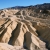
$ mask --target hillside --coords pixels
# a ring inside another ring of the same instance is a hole
[[[47,4],[45,2],[45,7],[44,5],[44,4],[43,4],[39,6],[39,5],[32,6],[22,7],[24,6],[20,7],[21,6],[17,7],[18,6],[14,7],[8,8],[0,10],[0,49],[3,50],[50,50],[50,9],[49,11],[50,4]],[[41,6],[43,5],[45,8],[46,5],[48,5],[48,10],[46,6],[46,8],[47,9],[43,8],[43,10]]]

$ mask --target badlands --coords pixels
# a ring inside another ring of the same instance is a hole
[[[0,10],[0,50],[49,50],[50,48],[50,18],[48,14],[44,13],[42,13],[43,10],[36,9],[32,9],[32,7],[30,8],[29,6],[28,8],[16,9],[10,9],[12,8],[8,9],[4,9]]]

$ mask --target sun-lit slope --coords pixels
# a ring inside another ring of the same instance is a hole
[[[0,43],[8,43],[9,45],[12,45],[17,47],[17,46],[20,46],[22,47],[29,50],[47,50],[46,46],[48,47],[50,47],[50,22],[49,21],[50,21],[50,19],[47,18],[42,18],[40,17],[39,19],[38,15],[40,14],[41,15],[43,16],[44,14],[41,14],[41,12],[40,12],[41,10],[39,10],[39,14],[38,13],[37,14],[35,10],[29,9],[28,8],[25,8],[25,9],[4,9],[4,10],[0,10]],[[4,44],[2,44],[3,46]],[[46,44],[48,44],[47,46]],[[48,43],[47,43],[48,42]],[[48,43],[49,43],[49,44]],[[7,44],[6,44],[7,45]],[[11,50],[11,49],[10,50]]]

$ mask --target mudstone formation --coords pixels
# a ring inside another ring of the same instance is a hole
[[[48,50],[48,48],[50,48],[50,23],[48,19],[38,18],[32,15],[33,14],[35,13],[34,10],[33,11],[32,10],[28,10],[28,9],[21,9],[20,11],[19,9],[4,9],[4,10],[0,10],[0,50]],[[32,13],[33,12],[33,13]]]

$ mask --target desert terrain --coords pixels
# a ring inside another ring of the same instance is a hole
[[[20,7],[21,8],[17,7],[7,8],[0,10],[0,50],[50,50],[50,11],[48,6],[48,9],[43,8],[41,7],[42,8],[37,7],[38,5],[34,6]]]

